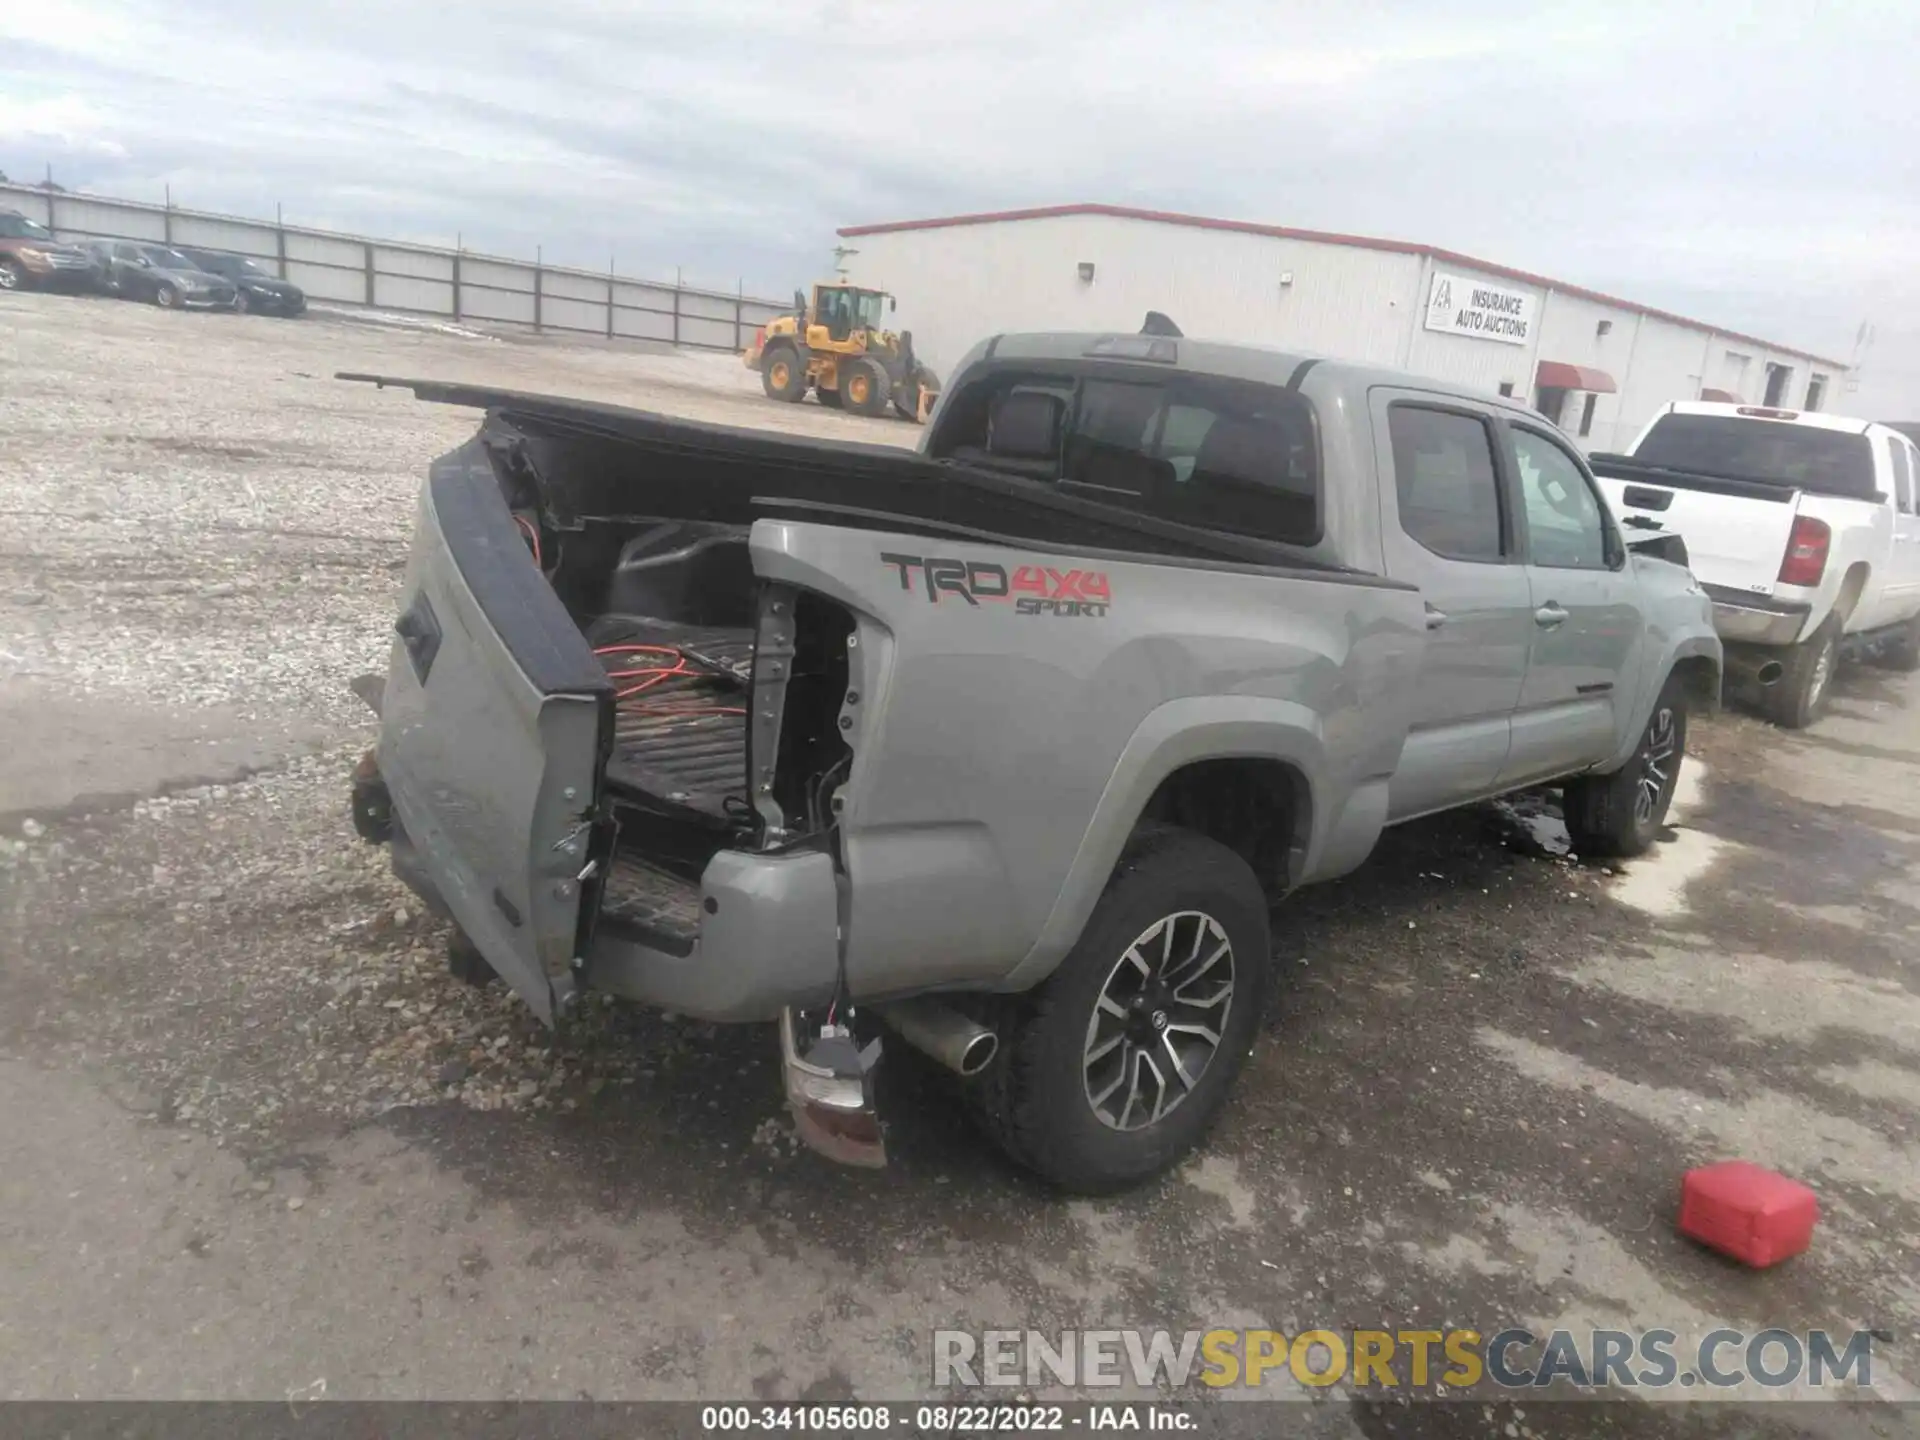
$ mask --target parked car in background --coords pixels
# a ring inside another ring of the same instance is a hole
[[[1726,403],[1676,402],[1649,424],[1626,455],[1595,454],[1590,460],[1610,503],[1630,530],[1655,524],[1684,538],[1693,571],[1713,599],[1716,628],[1726,646],[1728,679],[1758,690],[1769,716],[1788,728],[1804,728],[1825,710],[1835,664],[1843,652],[1868,656],[1903,670],[1920,669],[1920,450],[1896,428],[1853,418]]]
[[[84,244],[99,260],[104,291],[123,298],[148,301],[164,308],[232,309],[236,292],[232,282],[203,270],[184,254],[166,245],[123,241],[92,240]]]
[[[92,288],[96,272],[91,258],[79,247],[58,241],[46,227],[15,211],[0,211],[0,290],[9,291],[30,287]]]
[[[243,312],[254,311],[291,317],[303,314],[306,307],[306,297],[300,288],[275,276],[253,259],[239,255],[197,248],[181,247],[179,251],[202,270],[229,280],[235,287],[234,309]]]

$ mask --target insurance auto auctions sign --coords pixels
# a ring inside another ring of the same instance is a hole
[[[1525,345],[1531,338],[1537,299],[1533,292],[1498,287],[1482,281],[1437,271],[1433,274],[1424,327],[1431,330],[1518,345]]]

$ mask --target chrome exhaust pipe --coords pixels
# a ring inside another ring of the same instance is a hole
[[[1784,674],[1784,665],[1779,659],[1768,656],[1729,651],[1724,658],[1725,676],[1729,685],[1766,689],[1779,682]]]
[[[995,1032],[933,998],[923,996],[867,1007],[911,1046],[962,1077],[973,1077],[985,1069],[997,1054],[998,1040]]]

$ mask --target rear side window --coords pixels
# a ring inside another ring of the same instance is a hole
[[[1896,489],[1896,500],[1899,511],[1910,514],[1915,510],[1912,474],[1909,461],[1908,446],[1901,440],[1889,437],[1888,443]]]
[[[1643,463],[1717,477],[1857,498],[1871,498],[1877,493],[1871,444],[1864,435],[1754,416],[1679,414],[1661,416],[1635,449],[1632,458]]]
[[[1500,487],[1495,466],[1492,435],[1485,421],[1470,415],[1397,402],[1389,406],[1388,418],[1401,529],[1426,549],[1442,556],[1469,561],[1499,561],[1503,554]]]
[[[957,395],[931,453],[1052,481],[1066,492],[1192,526],[1297,545],[1312,545],[1321,538],[1320,467],[1311,404],[1298,393],[1267,385],[1176,373],[1138,379],[1085,375],[1075,378],[1016,373],[993,377],[986,395]],[[1040,393],[1058,395],[1062,403],[1058,458],[1037,475],[1032,462],[1051,447],[1027,443],[1027,430],[1042,431],[1045,425],[1007,426],[1009,416],[1025,418]]]

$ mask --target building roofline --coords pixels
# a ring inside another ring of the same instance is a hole
[[[1692,318],[1530,272],[1434,246],[1368,236],[1305,229],[1100,203],[1072,203],[1058,205],[839,227],[837,234],[844,237],[1076,216],[1100,216],[1346,246],[1424,257],[1489,273],[1737,341],[1785,353],[1845,372],[1847,363],[1753,335],[1716,326]]]

